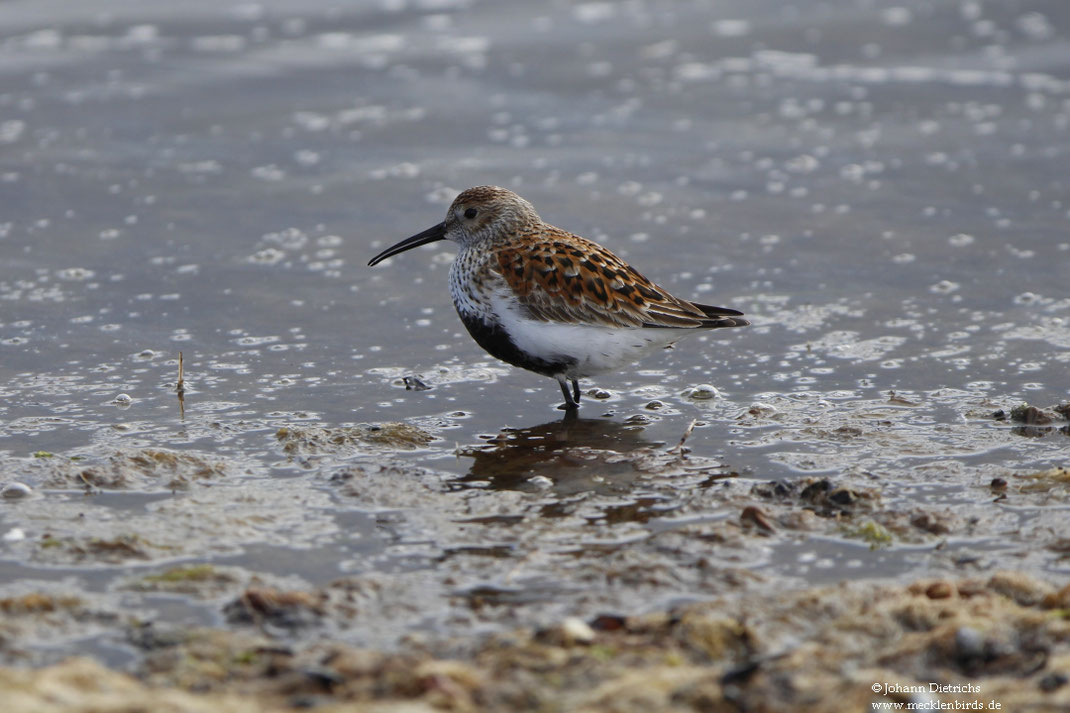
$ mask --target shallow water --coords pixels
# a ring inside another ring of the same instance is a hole
[[[1029,427],[990,417],[1025,401],[1046,408],[1070,396],[1070,185],[1070,8],[1058,0],[1006,2],[601,3],[382,2],[353,8],[320,2],[150,4],[11,2],[0,5],[0,451],[4,479],[32,486],[31,497],[0,501],[2,593],[80,591],[99,626],[31,632],[4,656],[49,657],[74,649],[123,652],[122,615],[172,622],[226,622],[223,605],[254,578],[284,588],[360,592],[360,610],[319,624],[355,642],[388,645],[410,632],[458,633],[609,610],[648,610],[726,590],[1007,567],[1066,577],[1067,483],[1014,478],[1067,463],[1066,421]],[[492,361],[464,334],[445,289],[451,251],[441,243],[366,268],[379,249],[439,221],[458,189],[490,182],[527,196],[547,221],[601,242],[676,294],[745,311],[753,327],[689,339],[627,371],[588,382],[579,422],[562,421],[554,382]],[[234,574],[216,590],[158,597],[132,585],[171,566],[205,561]],[[822,477],[856,492],[843,527],[798,491],[763,492],[769,480],[803,484]],[[740,526],[742,509],[755,504],[777,519],[773,533]],[[874,520],[892,534],[877,550],[849,528]],[[385,437],[350,426],[392,421],[415,429]],[[184,355],[185,402],[175,398],[179,351]],[[988,486],[993,477],[1011,481],[1006,500]],[[416,375],[433,388],[407,391],[403,377]],[[716,399],[689,397],[703,383],[717,387]],[[187,460],[143,455],[161,449],[190,454]],[[672,450],[695,420],[685,451]]]

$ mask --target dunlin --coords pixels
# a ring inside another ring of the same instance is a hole
[[[738,310],[694,303],[669,294],[605,248],[593,242],[543,222],[530,203],[509,190],[494,186],[483,186],[466,189],[453,201],[443,222],[390,247],[370,260],[370,266],[409,249],[443,239],[457,243],[460,249],[450,269],[449,287],[457,312],[473,339],[490,354],[508,363],[558,380],[568,409],[576,408],[580,399],[579,379],[620,368],[659,348],[667,347],[682,337],[701,330],[749,325]]]

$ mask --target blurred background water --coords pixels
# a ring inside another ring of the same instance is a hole
[[[530,530],[469,533],[479,546],[507,542],[513,557],[447,557],[467,492],[480,491],[488,510],[519,513],[526,527],[576,496],[608,499],[561,532],[625,542],[672,529],[671,510],[701,524],[729,517],[717,504],[695,504],[696,489],[718,467],[758,480],[799,478],[800,474],[880,473],[907,502],[982,502],[963,488],[998,474],[1064,463],[1067,440],[1057,429],[1027,438],[977,415],[1026,401],[1045,407],[1068,399],[1070,357],[1070,6],[1061,0],[861,0],[493,3],[474,0],[243,2],[24,1],[0,3],[0,452],[5,470],[45,496],[0,508],[0,530],[22,532],[0,550],[9,583],[38,579],[108,593],[126,566],[41,557],[43,524],[77,534],[76,512],[97,522],[166,530],[183,498],[155,485],[91,498],[49,484],[35,451],[99,460],[124,449],[164,447],[224,459],[235,474],[212,491],[236,493],[202,506],[270,511],[279,519],[249,532],[219,520],[220,553],[206,544],[210,527],[144,564],[200,558],[318,584],[348,571],[389,575],[425,609],[447,608],[448,616],[399,627],[449,628],[447,571],[499,586],[534,555],[514,549]],[[528,198],[546,221],[602,243],[676,294],[745,311],[755,326],[691,339],[626,371],[589,382],[579,430],[560,427],[555,383],[492,361],[466,336],[447,296],[450,247],[442,242],[371,269],[365,262],[383,247],[438,222],[458,190],[478,184],[501,184]],[[890,576],[948,564],[905,547],[868,561],[856,545],[803,539],[769,546],[743,560],[769,575],[804,582],[844,576]],[[280,449],[277,428],[403,421],[432,434],[433,442],[401,456],[356,446],[302,460]],[[567,567],[523,588],[562,608],[647,602],[641,588],[572,581]],[[613,466],[612,453],[671,447],[697,418],[688,444],[702,477],[648,483],[669,467]],[[372,493],[339,494],[336,468],[378,468],[388,461],[406,466]],[[700,595],[710,586],[676,569],[653,599]],[[828,432],[884,419],[886,433],[845,444]],[[442,489],[412,502],[393,501],[417,473]],[[566,433],[569,445],[594,449],[593,462],[543,447]],[[186,400],[181,414],[174,393],[179,351],[185,356]],[[1029,543],[992,545],[989,531],[964,547],[1025,551]],[[1059,557],[1034,554],[1027,566],[1066,573]],[[404,376],[417,376],[433,388],[406,391]],[[702,384],[717,388],[714,399],[691,398]],[[620,528],[605,508],[628,506]]]

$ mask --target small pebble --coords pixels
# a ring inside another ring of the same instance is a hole
[[[1012,409],[1010,413],[1011,420],[1029,425],[1045,425],[1050,424],[1053,420],[1051,416],[1040,409],[1030,405],[1023,404]]]
[[[413,376],[404,376],[403,380],[406,390],[420,391],[429,390],[432,388],[422,381],[419,377]]]
[[[709,384],[700,384],[690,389],[687,394],[688,398],[696,400],[708,400],[717,398],[719,394],[716,388]]]
[[[26,539],[26,536],[24,530],[16,527],[17,528],[13,528],[3,535],[2,539],[6,542],[17,542]]]
[[[858,500],[858,494],[854,491],[848,488],[841,487],[833,490],[828,493],[826,497],[828,501],[841,506],[846,506],[851,504]]]
[[[1050,672],[1040,679],[1038,685],[1042,691],[1049,692],[1055,691],[1070,682],[1070,676],[1061,672]]]
[[[546,489],[553,486],[553,481],[548,477],[540,475],[536,475],[528,479],[529,484],[540,489]]]
[[[617,631],[627,628],[628,621],[625,616],[612,614],[603,614],[596,617],[591,623],[592,628],[601,631]]]
[[[753,402],[748,409],[748,414],[755,416],[770,416],[777,413],[777,409],[770,404],[762,402]]]
[[[10,500],[22,499],[31,495],[33,491],[30,487],[20,482],[11,482],[4,485],[0,490],[0,497]]]
[[[656,399],[649,402],[644,407],[649,410],[659,410],[665,407],[665,403],[662,401]]]
[[[578,617],[571,616],[565,618],[560,625],[560,630],[564,643],[569,644],[589,644],[594,640],[596,635],[594,631],[588,624]]]
[[[765,512],[756,506],[751,505],[743,508],[740,518],[741,523],[745,526],[751,524],[755,525],[760,529],[768,533],[774,533],[776,529]]]
[[[984,652],[984,637],[980,632],[973,628],[964,626],[958,628],[955,633],[955,643],[959,659],[973,659],[981,657]]]
[[[587,391],[587,394],[593,398],[597,399],[604,400],[608,399],[612,397],[612,393],[604,389],[598,388],[592,388]]]

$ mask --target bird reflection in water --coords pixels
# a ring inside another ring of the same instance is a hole
[[[625,424],[607,419],[579,418],[573,410],[562,419],[524,428],[504,428],[484,445],[462,448],[459,455],[473,459],[468,473],[453,482],[460,488],[486,487],[505,490],[540,491],[550,487],[557,496],[566,496],[577,493],[621,494],[631,492],[634,484],[644,473],[650,461],[657,458],[664,443],[644,439],[641,426]]]

